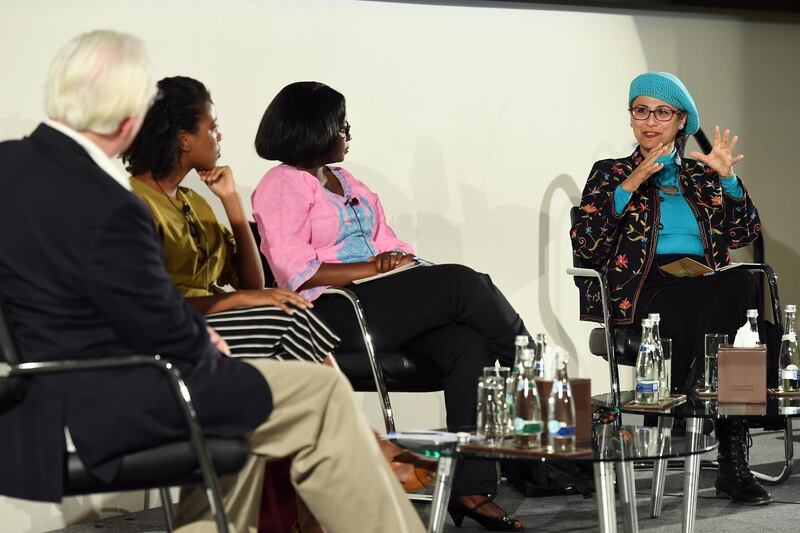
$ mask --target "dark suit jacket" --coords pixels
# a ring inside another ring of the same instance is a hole
[[[204,318],[189,307],[171,283],[163,263],[152,217],[145,205],[99,168],[76,142],[54,129],[41,124],[28,139],[0,143],[0,293],[23,361],[39,361],[158,353],[174,361],[184,375],[206,434],[222,436],[240,435],[263,422],[272,407],[269,389],[262,376],[250,364],[222,357],[209,342]],[[131,450],[185,437],[189,433],[166,379],[154,369],[131,369],[38,377],[21,404],[0,416],[0,493],[16,497],[57,501],[62,495],[65,444],[62,427],[68,426],[81,459],[100,479],[112,480],[118,469],[117,457]]]

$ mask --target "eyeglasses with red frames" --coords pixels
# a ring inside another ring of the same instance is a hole
[[[669,122],[675,115],[679,115],[684,112],[667,107],[659,107],[655,109],[651,109],[645,106],[635,106],[635,107],[628,109],[633,119],[641,121],[647,120],[652,113],[658,122]]]

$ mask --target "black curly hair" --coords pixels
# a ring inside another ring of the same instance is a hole
[[[265,111],[259,125],[255,140],[255,150],[263,159],[276,160],[295,166],[312,166],[316,164],[325,163],[324,159],[331,154],[338,144],[340,139],[339,131],[345,126],[346,108],[345,98],[341,93],[322,83],[310,81],[293,83],[283,88],[275,97]]]
[[[153,104],[148,111],[138,134],[131,145],[122,155],[127,170],[134,176],[150,172],[154,179],[164,179],[177,164],[179,154],[179,136],[181,131],[192,133],[197,132],[198,122],[206,105],[211,102],[210,93],[202,83],[189,77],[177,76],[161,79],[157,85],[158,91]]]

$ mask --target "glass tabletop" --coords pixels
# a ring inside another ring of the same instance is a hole
[[[640,426],[625,426],[619,427],[609,424],[599,426],[591,443],[579,444],[575,452],[563,453],[549,453],[544,449],[523,449],[514,447],[510,439],[505,439],[503,446],[489,446],[472,436],[469,443],[449,442],[426,442],[416,439],[404,439],[401,432],[396,434],[391,440],[398,445],[420,455],[431,457],[447,456],[459,458],[498,460],[580,461],[585,462],[617,462],[677,458],[708,452],[717,447],[717,441],[710,436],[698,435],[692,444],[691,439],[680,436],[673,436],[670,429]]]
[[[800,397],[768,397],[766,404],[740,404],[718,403],[715,397],[700,397],[693,391],[686,394],[685,400],[671,407],[661,410],[657,410],[629,404],[634,400],[634,391],[622,391],[620,395],[620,412],[662,416],[673,416],[679,418],[714,418],[757,417],[771,416],[794,417],[800,416]],[[613,400],[610,393],[594,395],[591,400],[594,406],[605,408],[612,408]]]

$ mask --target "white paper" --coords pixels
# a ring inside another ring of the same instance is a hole
[[[737,330],[733,345],[735,347],[751,348],[756,347],[759,341],[758,334],[750,330],[749,322],[746,321],[743,326],[742,326]]]

